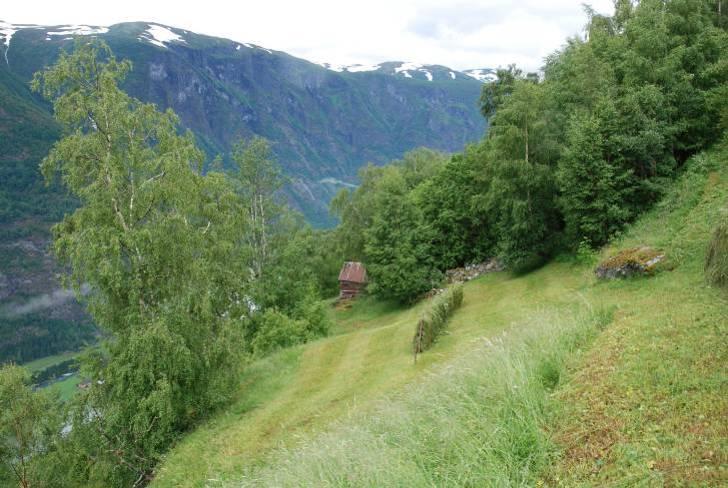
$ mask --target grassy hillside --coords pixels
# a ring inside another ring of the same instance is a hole
[[[180,442],[161,466],[153,486],[402,486],[605,485],[718,484],[728,481],[725,419],[728,412],[728,350],[724,338],[728,332],[728,294],[705,285],[702,269],[705,247],[720,212],[728,212],[728,166],[724,158],[698,156],[662,203],[607,248],[601,257],[637,244],[654,246],[667,252],[668,264],[654,277],[602,283],[595,280],[592,270],[598,256],[581,256],[579,262],[561,260],[527,275],[492,274],[466,284],[464,304],[451,321],[448,333],[413,365],[410,344],[416,319],[425,303],[408,310],[364,299],[349,310],[335,311],[339,334],[303,347],[287,350],[252,365],[240,380],[240,391],[232,406]]]

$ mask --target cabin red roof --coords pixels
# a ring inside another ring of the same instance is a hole
[[[363,264],[359,262],[345,262],[340,272],[339,277],[339,281],[353,282],[356,283],[366,283],[367,279],[367,275],[366,270]]]

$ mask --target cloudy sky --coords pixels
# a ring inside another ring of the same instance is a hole
[[[505,66],[513,62],[527,70],[537,69],[545,56],[562,45],[567,36],[581,35],[586,19],[581,0],[522,0],[515,2],[500,0],[361,0],[354,2],[339,0],[257,0],[253,1],[207,0],[191,2],[179,0],[123,0],[119,1],[59,0],[26,1],[7,0],[0,10],[0,19],[10,23],[107,25],[125,21],[151,21],[284,51],[313,61],[340,64],[371,64],[392,60],[444,65],[457,69]],[[599,13],[612,13],[612,0],[587,0]]]

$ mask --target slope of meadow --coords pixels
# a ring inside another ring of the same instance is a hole
[[[415,322],[425,303],[406,310],[364,298],[351,309],[333,311],[338,324],[337,335],[301,347],[285,350],[252,365],[241,379],[239,395],[231,406],[182,440],[160,466],[153,486],[424,486],[603,485],[719,484],[727,481],[728,353],[728,294],[705,285],[702,267],[707,240],[720,212],[728,211],[728,167],[723,157],[698,155],[662,202],[599,255],[559,260],[522,277],[504,273],[490,274],[467,284],[462,308],[455,314],[444,337],[414,365],[410,345]],[[654,277],[597,283],[592,272],[596,259],[635,245],[651,245],[667,252],[667,263]]]

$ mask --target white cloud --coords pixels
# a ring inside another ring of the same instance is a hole
[[[208,0],[204,3],[164,0],[128,0],[117,2],[43,0],[34,2],[6,2],[0,14],[4,20],[14,23],[106,25],[126,21],[149,21],[268,47],[318,62],[347,65],[356,64],[376,64],[384,61],[397,60],[446,65],[458,69],[505,66],[513,61],[529,71],[538,68],[545,56],[562,45],[566,38],[580,33],[586,19],[580,0],[522,0],[517,3],[503,0],[457,0],[450,2],[431,0],[376,0],[350,2],[332,0],[231,2],[224,0]],[[592,0],[591,4],[600,12],[611,13],[612,0]]]

